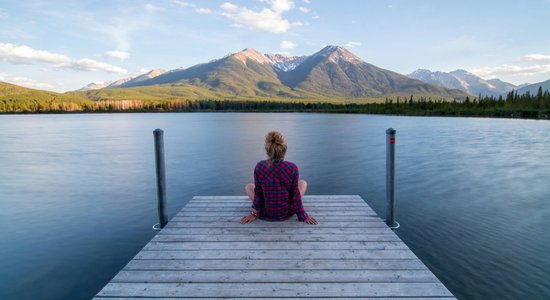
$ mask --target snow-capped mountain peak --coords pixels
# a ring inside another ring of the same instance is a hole
[[[251,60],[264,64],[264,63],[269,64],[270,60],[265,56],[263,54],[252,48],[245,48],[240,52],[232,54],[227,55],[227,56],[231,56],[241,61],[246,65],[246,60]]]
[[[110,81],[107,81],[103,82],[93,82],[78,90],[79,91],[97,90],[98,89],[104,88],[108,86],[113,82]]]
[[[84,87],[78,90],[80,91],[93,90],[105,88],[109,88],[122,87],[127,84],[139,82],[156,77],[167,72],[163,69],[154,69],[150,71],[143,74],[132,77],[128,77],[116,80],[117,81],[109,81],[97,83],[91,83]]]
[[[116,87],[120,86],[129,81],[133,79],[133,77],[127,77],[125,78],[124,78],[117,80],[113,82],[107,86],[105,87]]]
[[[305,60],[309,57],[307,56],[293,56],[281,54],[264,54],[269,59],[271,64],[275,70],[285,72],[293,70],[298,66]]]
[[[515,85],[498,80],[486,80],[481,78],[474,74],[462,69],[460,69],[450,72],[442,72],[438,71],[432,72],[426,69],[418,69],[407,76],[429,83],[439,85],[449,88],[462,90],[472,95],[491,95],[495,96],[502,95],[517,87]]]
[[[337,62],[341,60],[353,63],[360,63],[364,61],[351,52],[343,47],[330,45],[325,47],[315,54],[319,56],[327,57],[328,61]]]

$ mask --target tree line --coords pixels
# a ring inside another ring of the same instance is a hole
[[[82,113],[103,112],[199,112],[222,111],[265,112],[312,112],[361,113],[422,116],[470,116],[541,119],[550,119],[550,92],[540,87],[537,93],[533,95],[529,92],[520,95],[514,89],[505,96],[480,96],[472,99],[468,97],[463,101],[450,101],[443,99],[434,99],[427,97],[390,98],[385,99],[384,103],[370,103],[366,104],[352,103],[346,103],[342,104],[322,102],[295,102],[285,101],[211,100],[207,99],[203,100],[108,100],[90,101],[30,100],[0,99],[0,113],[53,113],[78,112]]]

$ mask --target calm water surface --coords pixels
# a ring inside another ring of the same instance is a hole
[[[408,245],[459,299],[549,299],[550,293],[550,121],[455,118],[432,118],[321,114],[182,113],[178,114],[109,114],[0,116],[0,299],[90,299],[156,234],[150,227],[156,222],[156,197],[152,129],[165,129],[165,138],[169,215],[173,216],[195,195],[241,195],[245,184],[252,181],[252,171],[256,162],[264,158],[263,137],[268,130],[279,130],[286,135],[289,146],[287,159],[299,165],[302,178],[309,181],[309,194],[360,194],[379,214],[384,215],[385,183],[385,128],[397,128],[397,218],[401,225],[398,234]]]

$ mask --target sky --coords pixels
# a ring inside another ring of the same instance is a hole
[[[254,48],[263,53],[282,53],[292,55],[311,55],[327,45],[342,45],[367,62],[382,68],[405,74],[420,68],[447,72],[458,69],[465,69],[485,79],[496,78],[515,84],[541,82],[550,79],[550,0],[488,0],[484,1],[418,0],[262,0],[240,1],[236,0],[82,1],[16,1],[0,0],[0,80],[28,87],[61,92],[75,90],[93,82],[113,81],[122,78],[135,76],[156,68],[171,69],[184,68],[209,61],[246,48]]]

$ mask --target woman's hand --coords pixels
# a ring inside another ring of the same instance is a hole
[[[242,218],[240,222],[242,224],[250,223],[256,220],[257,218],[256,216],[249,214],[251,215],[248,215]]]
[[[318,224],[318,221],[313,217],[309,216],[305,221],[307,224],[316,225]]]

